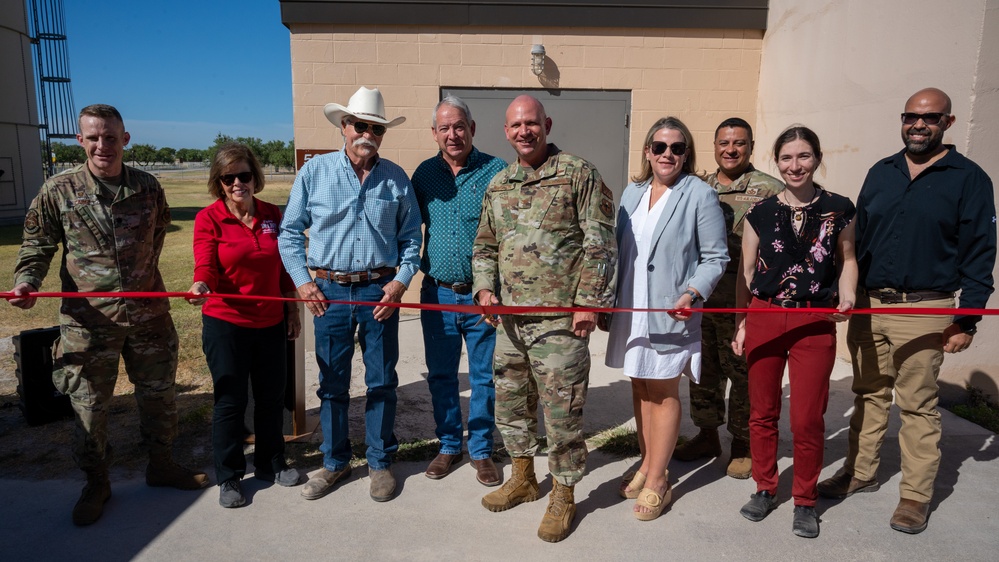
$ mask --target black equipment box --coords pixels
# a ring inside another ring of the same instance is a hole
[[[53,363],[52,348],[60,333],[59,327],[51,327],[24,331],[12,338],[16,368],[16,374],[19,383],[17,389],[20,399],[19,406],[29,425],[36,426],[72,416],[73,412],[69,397],[56,391],[52,379]]]

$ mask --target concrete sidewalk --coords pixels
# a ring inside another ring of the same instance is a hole
[[[0,480],[0,534],[4,560],[317,560],[371,557],[384,560],[542,560],[561,559],[616,560],[995,560],[999,549],[999,468],[997,435],[941,410],[944,425],[943,456],[929,527],[919,536],[892,531],[887,523],[898,500],[899,464],[897,412],[893,415],[883,453],[880,491],[837,501],[820,500],[821,535],[810,541],[791,534],[791,437],[786,418],[781,421],[779,508],[760,523],[749,522],[737,513],[755,488],[752,480],[734,480],[723,475],[727,458],[691,463],[671,462],[674,502],[656,522],[639,522],[631,515],[632,503],[617,496],[619,476],[634,465],[637,459],[619,459],[596,451],[589,456],[587,477],[576,488],[578,512],[573,533],[562,543],[548,544],[535,537],[547,498],[494,514],[481,507],[479,498],[490,490],[478,484],[467,459],[445,479],[434,481],[422,476],[426,463],[398,463],[393,468],[400,485],[396,499],[382,504],[369,499],[367,469],[361,468],[327,497],[309,502],[299,496],[300,488],[287,489],[248,478],[243,482],[248,505],[229,511],[218,506],[218,487],[192,493],[147,487],[141,478],[112,480],[113,495],[100,522],[85,528],[74,527],[69,515],[82,487],[82,473],[53,481]],[[402,441],[434,436],[419,321],[404,315],[400,335],[402,349],[397,434]],[[607,334],[598,333],[592,338],[593,366],[585,418],[588,433],[626,423],[632,424],[630,385],[620,371],[602,366]],[[828,412],[824,479],[842,465],[851,399],[849,365],[841,362],[834,371]],[[352,402],[352,440],[363,439],[363,397]],[[691,436],[695,430],[685,410],[681,434]],[[545,457],[536,460],[539,477],[548,475]],[[357,367],[354,388],[363,392],[361,369]],[[311,362],[306,380],[315,385],[316,369]],[[310,390],[310,415],[315,415],[314,386]],[[549,492],[552,481],[544,480],[541,491]],[[685,409],[687,382],[681,384]],[[509,463],[501,464],[508,477]]]

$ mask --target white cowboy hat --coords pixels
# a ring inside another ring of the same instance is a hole
[[[362,86],[352,95],[346,107],[335,103],[325,105],[324,112],[327,119],[337,127],[342,127],[343,119],[348,115],[360,120],[382,124],[389,128],[402,124],[407,119],[401,116],[390,121],[385,118],[385,104],[381,93],[377,88],[371,89]]]

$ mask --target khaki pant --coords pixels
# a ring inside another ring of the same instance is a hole
[[[940,460],[939,442],[941,434],[941,418],[936,408],[938,401],[937,379],[943,360],[942,332],[954,321],[951,315],[854,315],[849,322],[847,344],[853,361],[855,409],[850,421],[849,446],[845,469],[861,480],[875,479],[879,463],[879,449],[884,440],[894,389],[894,401],[901,411],[901,427],[899,434],[902,479],[900,486],[900,498],[926,502],[930,501]],[[953,298],[912,303],[884,304],[865,295],[858,295],[857,308],[895,309],[918,308],[954,308],[955,302]]]

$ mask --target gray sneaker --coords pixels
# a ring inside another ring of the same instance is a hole
[[[269,482],[274,482],[282,486],[289,487],[298,485],[301,481],[302,476],[300,472],[294,468],[286,467],[277,473],[267,471],[257,470],[254,475],[257,479]]]
[[[331,471],[324,468],[308,480],[303,488],[301,495],[308,500],[314,500],[323,497],[332,491],[334,484],[350,475],[351,471],[350,465],[347,465],[343,468],[336,471]]]
[[[819,517],[813,506],[794,506],[792,532],[797,536],[805,538],[816,538],[819,534]]]
[[[745,504],[740,510],[740,514],[748,520],[756,522],[762,521],[777,505],[776,498],[767,491],[760,491],[750,496],[750,501]]]
[[[220,486],[220,491],[219,504],[225,508],[237,508],[245,505],[245,498],[242,493],[240,482],[235,479],[224,481]]]

